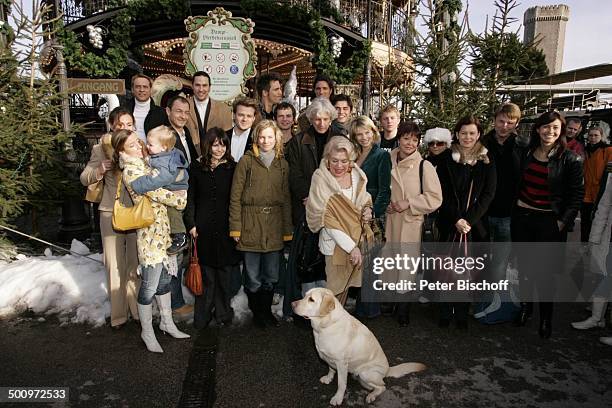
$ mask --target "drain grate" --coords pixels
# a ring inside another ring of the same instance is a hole
[[[181,397],[178,406],[180,408],[212,408],[216,398],[215,391],[215,380],[216,358],[218,339],[218,329],[208,328],[199,332],[191,353],[188,367],[183,384]]]

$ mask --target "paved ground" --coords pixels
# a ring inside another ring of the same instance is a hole
[[[139,326],[133,323],[116,332],[106,327],[96,328],[80,325],[59,326],[53,317],[40,321],[38,316],[23,316],[0,323],[0,386],[65,386],[70,388],[70,401],[54,407],[185,407],[208,406],[226,407],[326,407],[336,388],[335,382],[329,385],[320,384],[317,379],[326,373],[326,366],[317,357],[310,331],[285,322],[281,328],[259,331],[247,324],[195,333],[189,326],[182,326],[195,337],[188,340],[176,340],[158,333],[158,338],[166,353],[158,355],[147,352],[139,338]],[[391,318],[385,317],[366,322],[381,342],[391,364],[409,361],[423,362],[429,367],[426,371],[399,379],[388,379],[386,392],[371,407],[579,407],[600,408],[612,406],[612,349],[597,342],[598,336],[605,332],[576,332],[569,327],[569,322],[586,316],[583,305],[560,305],[556,308],[553,338],[545,342],[537,336],[537,318],[529,327],[518,329],[508,325],[486,326],[473,322],[467,332],[437,328],[433,306],[414,307],[411,327],[401,330]],[[343,406],[363,406],[366,393],[355,380],[350,379]],[[22,408],[28,404],[14,404]]]

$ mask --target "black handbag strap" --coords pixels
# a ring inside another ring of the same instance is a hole
[[[420,193],[423,194],[423,173],[424,161],[423,158],[420,162],[419,167],[419,171],[420,189]]]

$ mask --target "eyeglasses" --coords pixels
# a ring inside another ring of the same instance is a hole
[[[433,142],[429,142],[428,145],[430,147],[441,147],[446,146],[446,142],[440,141],[431,141]]]

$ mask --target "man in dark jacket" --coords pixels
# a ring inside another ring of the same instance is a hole
[[[494,128],[483,138],[483,142],[495,164],[497,175],[497,186],[505,187],[496,189],[494,198],[487,211],[490,238],[492,242],[511,242],[510,227],[510,221],[515,199],[516,179],[516,171],[513,164],[513,151],[516,144],[516,128],[521,117],[521,110],[516,104],[508,103],[501,106],[495,113]]]
[[[238,98],[234,101],[232,109],[233,113],[234,125],[231,129],[227,130],[226,133],[230,141],[230,150],[233,158],[238,163],[244,154],[248,151],[252,150],[253,143],[252,134],[253,127],[257,118],[258,106],[257,101],[250,98]]]
[[[149,130],[161,125],[167,124],[167,117],[164,109],[156,105],[151,97],[152,79],[144,74],[137,74],[133,76],[131,81],[133,98],[129,99],[127,103],[127,107],[134,117],[136,130],[139,137],[146,142],[146,135]]]
[[[198,160],[198,155],[191,137],[189,130],[186,126],[190,113],[190,108],[188,100],[185,97],[177,96],[169,100],[166,111],[171,127],[175,130],[177,137],[175,147],[181,151],[190,165]]]

